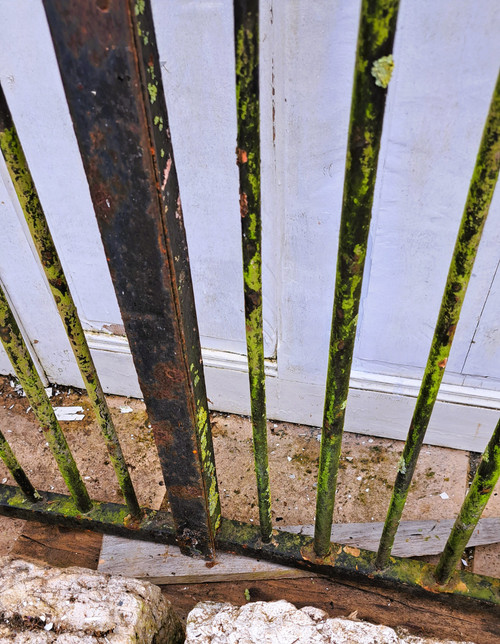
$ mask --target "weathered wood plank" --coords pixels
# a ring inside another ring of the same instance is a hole
[[[196,583],[207,581],[223,581],[310,577],[311,573],[250,558],[218,552],[215,566],[208,567],[204,560],[182,556],[178,547],[104,535],[98,571],[147,579],[157,584]],[[414,521],[402,522],[397,536],[394,555],[402,556],[417,556],[441,553],[453,523],[452,519],[440,521]],[[376,551],[384,523],[373,523],[335,524],[332,531],[332,541]],[[500,519],[493,518],[480,521],[471,541],[471,545],[482,545],[500,541]],[[290,532],[301,532],[308,535],[313,535],[313,526],[290,526],[285,529]]]
[[[455,520],[444,520],[402,521],[397,532],[392,552],[393,556],[406,557],[413,557],[426,555],[439,554],[443,551],[444,546]],[[351,545],[368,550],[377,551],[383,527],[383,522],[366,523],[335,524],[332,526],[331,541],[338,543]],[[480,520],[469,542],[469,547],[500,542],[500,518],[486,518]],[[306,526],[288,526],[279,529],[306,535],[313,535],[314,525]]]
[[[198,558],[194,558],[183,556],[177,546],[161,544],[104,535],[98,567],[98,571],[144,579],[156,584],[199,583],[208,581],[255,580],[262,579],[310,577],[310,572],[241,556],[217,552],[215,564]]]
[[[60,567],[79,566],[95,570],[98,562],[102,539],[102,535],[90,530],[78,530],[31,521],[27,521],[10,554],[15,557],[26,559],[31,559],[54,566]]]

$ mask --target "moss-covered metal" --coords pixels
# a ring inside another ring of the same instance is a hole
[[[500,477],[500,420],[496,426],[492,436],[483,454],[477,470],[439,561],[436,567],[436,577],[442,584],[449,579],[460,559],[473,533],[487,503]]]
[[[460,599],[477,600],[485,604],[491,616],[500,616],[500,580],[463,571],[454,571],[450,580],[444,585],[436,581],[435,566],[410,559],[391,557],[386,568],[379,570],[375,564],[376,553],[350,546],[332,543],[329,556],[321,558],[315,554],[312,537],[273,530],[271,541],[264,543],[258,526],[222,518],[216,538],[217,549],[309,570],[330,577],[363,579],[375,585],[389,585],[415,592],[440,594],[456,601]],[[37,502],[28,501],[15,486],[0,486],[0,514],[68,526],[90,529],[110,534],[162,543],[175,543],[176,531],[172,515],[168,512],[146,509],[139,520],[129,516],[127,506],[118,504],[95,502],[90,512],[82,515],[68,496],[49,492],[40,492],[41,500]]]
[[[98,423],[105,441],[111,462],[115,470],[119,485],[131,513],[137,515],[141,512],[132,482],[113,422],[71,293],[41,205],[35,185],[30,171],[3,92],[0,87],[0,147],[37,251],[78,365]]]
[[[260,526],[263,540],[269,540],[272,532],[271,513],[271,499],[268,462],[263,329],[261,236],[260,128],[259,83],[259,0],[234,0],[234,11],[236,68],[237,140],[237,162],[239,170],[240,194],[246,334],[255,468],[257,484]]]
[[[0,287],[0,338],[16,374],[30,403],[34,413],[42,428],[46,440],[53,454],[65,482],[80,512],[87,512],[91,507],[91,501],[65,438],[35,367],[3,290]]]
[[[350,374],[356,331],[363,273],[371,215],[388,80],[387,64],[383,76],[373,74],[374,64],[384,59],[392,64],[392,50],[399,2],[395,0],[364,0],[362,5],[356,57],[343,197],[332,322],[321,445],[316,508],[315,547],[318,555],[326,555],[329,549],[336,485]]]
[[[39,497],[38,493],[30,481],[25,472],[17,460],[10,446],[4,436],[2,432],[0,432],[0,456],[13,477],[27,498],[32,501],[36,501]]]
[[[179,332],[185,349],[177,360],[185,366],[187,381],[191,394],[187,400],[193,420],[193,438],[197,447],[192,452],[192,458],[198,462],[202,479],[211,535],[219,528],[221,511],[210,422],[199,335],[182,209],[169,126],[168,113],[161,78],[161,72],[150,2],[136,3],[134,10],[134,24],[139,66],[143,87],[147,85],[150,98],[156,97],[145,104],[153,159],[159,188],[157,194],[163,218],[166,241],[174,286],[176,290],[179,321]]]
[[[214,532],[220,520],[220,507],[198,329],[183,216],[151,6],[148,0],[109,1],[105,7],[93,2],[78,4],[78,9],[64,0],[43,0],[60,72],[112,279],[141,389],[154,435],[179,545],[183,552],[211,557],[214,549]]]
[[[481,142],[448,274],[442,301],[422,382],[406,441],[401,458],[380,544],[377,561],[379,566],[385,565],[391,551],[417,461],[443,376],[482,233],[498,177],[500,164],[500,74],[496,83]]]

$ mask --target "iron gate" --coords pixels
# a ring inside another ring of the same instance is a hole
[[[102,503],[90,498],[4,293],[0,290],[0,336],[66,483],[70,495],[35,490],[4,437],[0,434],[0,455],[19,486],[0,485],[0,513],[87,528],[113,534],[178,544],[185,554],[214,558],[216,548],[303,567],[329,575],[351,575],[500,604],[500,580],[456,570],[456,566],[500,475],[500,422],[494,431],[437,566],[390,555],[424,437],[442,378],[500,167],[500,78],[494,91],[454,251],[427,364],[398,470],[378,553],[330,542],[342,437],[387,89],[393,66],[392,52],[399,0],[362,0],[350,121],[318,479],[314,538],[273,530],[268,465],[262,313],[260,185],[258,0],[234,0],[238,136],[236,156],[239,165],[246,331],[254,449],[260,523],[259,527],[221,517],[214,456],[186,239],[151,10],[149,1],[87,0],[71,7],[63,0],[43,1],[108,263],[158,451],[172,512],[140,508],[78,315],[3,93],[0,91],[0,147],[82,375],[126,503]]]

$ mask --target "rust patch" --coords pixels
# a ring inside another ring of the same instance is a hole
[[[241,218],[245,217],[248,213],[248,201],[247,194],[243,192],[241,193],[240,194],[240,208]]]
[[[240,165],[244,163],[247,163],[248,158],[246,150],[240,149],[241,148],[236,148],[237,161],[237,165]]]

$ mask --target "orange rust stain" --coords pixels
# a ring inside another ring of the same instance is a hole
[[[248,201],[247,194],[243,192],[240,195],[240,208],[241,216],[244,217],[248,214]]]
[[[447,363],[448,358],[445,358],[437,364],[441,368],[445,368]]]
[[[355,557],[359,557],[360,553],[360,549],[356,547],[346,546],[344,546],[343,550],[345,551],[344,552],[351,555]]]
[[[247,156],[247,152],[244,150],[236,147],[237,163],[238,164],[246,163],[248,158]]]

